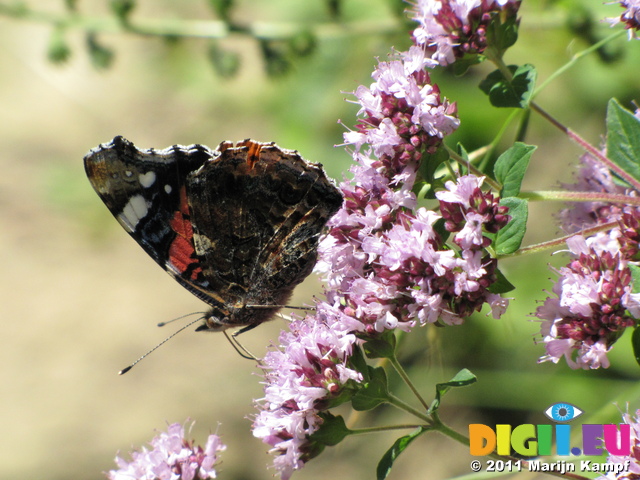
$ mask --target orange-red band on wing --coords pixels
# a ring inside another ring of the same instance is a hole
[[[189,212],[185,187],[183,186],[180,192],[180,209],[176,212],[170,222],[170,226],[177,235],[173,241],[169,250],[169,259],[176,269],[182,274],[188,270],[190,266],[198,263],[198,260],[192,256],[195,252],[193,241],[193,230],[191,222],[188,218]],[[194,281],[202,271],[199,266],[192,269],[190,277]]]

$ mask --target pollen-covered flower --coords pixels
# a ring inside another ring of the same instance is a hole
[[[217,435],[210,435],[204,448],[194,445],[194,441],[185,439],[184,425],[175,423],[168,426],[167,432],[162,432],[150,442],[151,449],[144,447],[131,453],[131,462],[118,456],[115,460],[119,468],[109,472],[107,476],[111,480],[200,480],[216,478],[215,466],[218,461],[218,453],[226,449]]]
[[[507,19],[516,15],[520,5],[520,0],[417,0],[411,12],[411,17],[420,24],[413,32],[416,44],[424,46],[430,54],[432,59],[441,65],[448,65],[467,54],[481,54],[487,46],[487,34],[493,22],[498,21],[503,22]]]

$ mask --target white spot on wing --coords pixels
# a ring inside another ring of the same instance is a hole
[[[144,174],[139,174],[139,181],[142,186],[142,187],[147,188],[151,187],[155,182],[156,178],[156,176],[155,172],[151,171],[148,172]]]
[[[122,212],[118,216],[121,221],[129,230],[133,231],[140,220],[146,216],[148,212],[148,206],[146,201],[142,195],[137,195],[130,198],[129,202],[127,203]]]
[[[164,187],[165,192],[168,194],[170,194],[172,192],[172,188],[171,185],[166,184]]]
[[[197,234],[194,231],[193,238],[195,250],[198,255],[204,255],[214,247],[210,239],[205,236]]]

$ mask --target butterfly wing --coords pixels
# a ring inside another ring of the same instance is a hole
[[[223,293],[232,305],[281,305],[286,302],[294,287],[307,277],[315,264],[318,238],[323,227],[343,202],[340,192],[326,176],[320,166],[306,161],[296,151],[280,149],[277,145],[246,141],[232,147],[224,143],[219,147],[220,155],[207,163],[189,178],[190,200],[207,205],[208,209],[191,208],[196,249],[206,267],[205,276],[213,282],[213,289]],[[243,313],[254,319],[243,318],[238,311],[238,318],[229,318],[232,323],[239,325],[261,321],[257,312],[244,309]],[[264,318],[273,314],[266,310]]]
[[[117,136],[111,142],[102,144],[88,153],[84,159],[86,173],[93,187],[114,216],[123,227],[157,263],[170,273],[184,286],[201,298],[205,293],[196,285],[186,285],[197,278],[200,271],[200,260],[195,253],[186,189],[187,177],[215,155],[207,146],[195,145],[185,147],[176,145],[163,150],[139,149],[123,137]]]
[[[315,264],[318,238],[324,225],[342,204],[342,195],[319,165],[307,162],[295,151],[282,149],[272,143],[267,144],[246,140],[235,145],[223,141],[215,152],[202,145],[175,146],[162,150],[141,150],[122,137],[115,137],[113,141],[90,151],[84,158],[86,172],[95,190],[118,221],[152,258],[192,293],[213,307],[205,319],[206,329],[217,330],[231,326],[254,326],[270,318],[276,310],[255,308],[250,306],[282,305],[289,297],[294,287],[307,277]]]

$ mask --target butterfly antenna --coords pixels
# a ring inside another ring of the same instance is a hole
[[[129,371],[137,364],[164,344],[178,334],[189,327],[201,320],[204,317],[199,317],[182,327],[159,343],[136,360],[131,364],[118,372],[119,375],[123,375]],[[183,318],[184,317],[178,317]]]
[[[193,313],[186,314],[172,319],[165,322],[161,322],[157,324],[158,327],[162,327],[177,320],[179,320],[187,317],[193,315],[199,315],[203,316],[207,312],[191,312]]]

